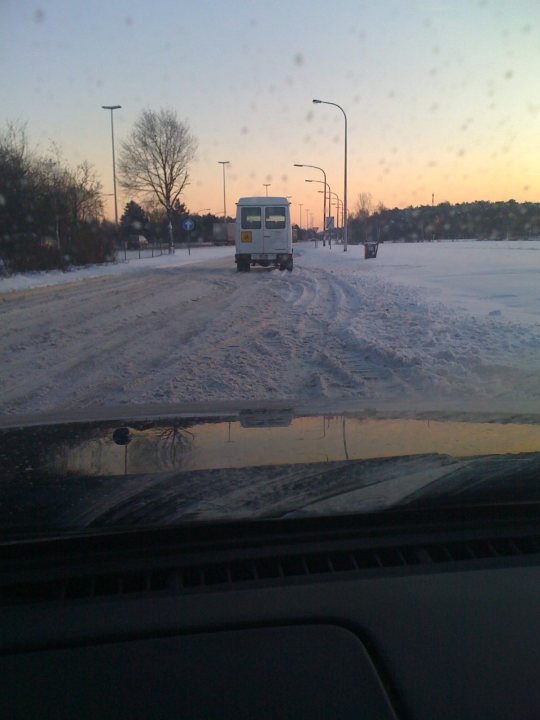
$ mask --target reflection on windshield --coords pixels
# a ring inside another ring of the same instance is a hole
[[[257,422],[242,423],[238,417],[133,423],[124,426],[112,422],[6,430],[1,435],[3,474],[1,485],[0,526],[13,538],[28,531],[50,533],[102,528],[161,527],[191,521],[252,521],[261,518],[376,512],[418,506],[438,508],[451,504],[461,507],[496,502],[533,502],[538,494],[538,467],[540,460],[540,424],[523,424],[427,420],[374,419],[342,416],[288,417],[278,413],[265,426],[260,413]]]
[[[113,476],[127,474],[153,474],[163,472],[303,464],[429,455],[436,454],[456,458],[540,452],[540,425],[487,422],[466,422],[433,420],[365,419],[343,416],[292,417],[289,412],[271,413],[267,422],[258,414],[249,413],[238,420],[187,422],[122,426],[106,423],[83,428],[68,425],[53,429],[47,427],[26,432],[6,430],[1,436],[5,477],[14,481],[42,477]]]

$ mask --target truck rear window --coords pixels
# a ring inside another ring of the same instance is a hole
[[[242,207],[241,210],[241,225],[242,229],[261,229],[261,224],[262,220],[261,215],[261,207]]]
[[[286,226],[286,212],[284,207],[267,207],[265,211],[265,225],[267,229],[284,229]]]

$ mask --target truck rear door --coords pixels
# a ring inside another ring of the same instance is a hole
[[[236,252],[243,253],[259,254],[263,253],[263,225],[262,210],[260,206],[242,206],[240,209],[240,219],[241,223],[239,239],[240,241]]]
[[[288,244],[287,239],[288,235],[287,220],[287,208],[284,206],[268,206],[264,208],[265,212],[264,225],[264,253],[269,254],[284,253],[288,252]]]

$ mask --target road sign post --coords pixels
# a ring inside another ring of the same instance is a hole
[[[188,254],[190,257],[191,241],[191,233],[195,227],[195,222],[191,218],[187,218],[182,222],[182,226],[184,230],[188,233]]]

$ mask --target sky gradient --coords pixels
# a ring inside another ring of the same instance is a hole
[[[271,183],[268,194],[292,196],[293,218],[299,220],[299,204],[313,212],[316,226],[322,223],[321,187],[303,180],[323,178],[317,171],[292,167],[295,162],[323,166],[332,190],[343,197],[343,116],[336,108],[311,104],[314,96],[341,104],[348,115],[349,211],[354,210],[361,191],[389,207],[426,204],[445,201],[501,200],[540,201],[540,82],[540,3],[536,0],[379,0],[365,1],[277,0],[273,2],[229,0],[165,1],[51,0],[40,2],[0,0],[0,125],[12,120],[26,122],[31,143],[44,152],[55,141],[68,163],[90,160],[100,175],[106,193],[112,193],[110,117],[101,105],[123,105],[114,115],[117,152],[142,108],[172,107],[189,124],[200,145],[183,200],[192,212],[209,208],[218,215],[223,209],[222,169],[218,161],[227,159],[227,210],[231,214],[239,196],[264,194],[263,183]],[[119,190],[119,212],[130,199]],[[106,197],[108,216],[112,217],[112,198]]]

